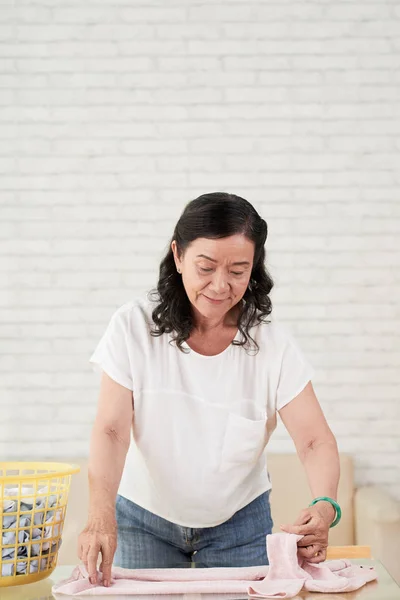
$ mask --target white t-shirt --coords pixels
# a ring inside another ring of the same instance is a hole
[[[134,415],[130,444],[118,493],[157,515],[182,526],[193,527],[208,527],[220,524],[271,487],[267,472],[265,446],[276,425],[276,412],[298,395],[312,377],[313,370],[290,333],[275,321],[254,326],[250,331],[260,348],[257,354],[250,354],[241,346],[229,345],[220,355],[204,356],[184,346],[189,352],[184,354],[171,339],[171,333],[156,337],[149,335],[152,324],[151,311],[157,305],[145,297],[125,304],[115,312],[90,361],[106,372],[113,380],[133,391]]]

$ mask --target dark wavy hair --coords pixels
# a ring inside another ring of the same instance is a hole
[[[167,252],[160,264],[157,288],[150,292],[150,297],[158,303],[151,314],[155,325],[151,332],[152,336],[159,336],[165,333],[173,332],[174,336],[172,339],[183,353],[182,343],[188,339],[194,325],[191,303],[186,293],[181,277],[177,271],[171,246],[172,240],[176,241],[178,253],[181,257],[192,241],[200,237],[215,239],[228,237],[237,234],[244,235],[253,242],[255,247],[252,271],[247,289],[239,304],[238,328],[242,336],[242,341],[234,340],[233,344],[253,348],[258,352],[258,345],[248,332],[251,326],[265,322],[270,322],[265,319],[272,311],[272,303],[269,296],[274,284],[265,266],[265,244],[268,231],[267,224],[249,202],[243,198],[233,194],[221,192],[215,192],[201,195],[187,204],[177,223]]]

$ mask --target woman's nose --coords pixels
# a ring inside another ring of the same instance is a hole
[[[221,274],[215,273],[210,285],[211,289],[216,293],[220,294],[225,292],[228,289],[229,285],[227,279],[227,277],[223,274]]]

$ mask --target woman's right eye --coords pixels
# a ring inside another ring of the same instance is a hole
[[[212,269],[210,268],[204,268],[200,267],[200,269],[201,271],[206,273],[207,271],[207,273],[212,271]]]

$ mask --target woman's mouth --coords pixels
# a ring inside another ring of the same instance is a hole
[[[204,295],[204,296],[210,303],[215,304],[220,304],[224,302],[226,300],[224,299],[214,299],[207,297],[209,296]]]

